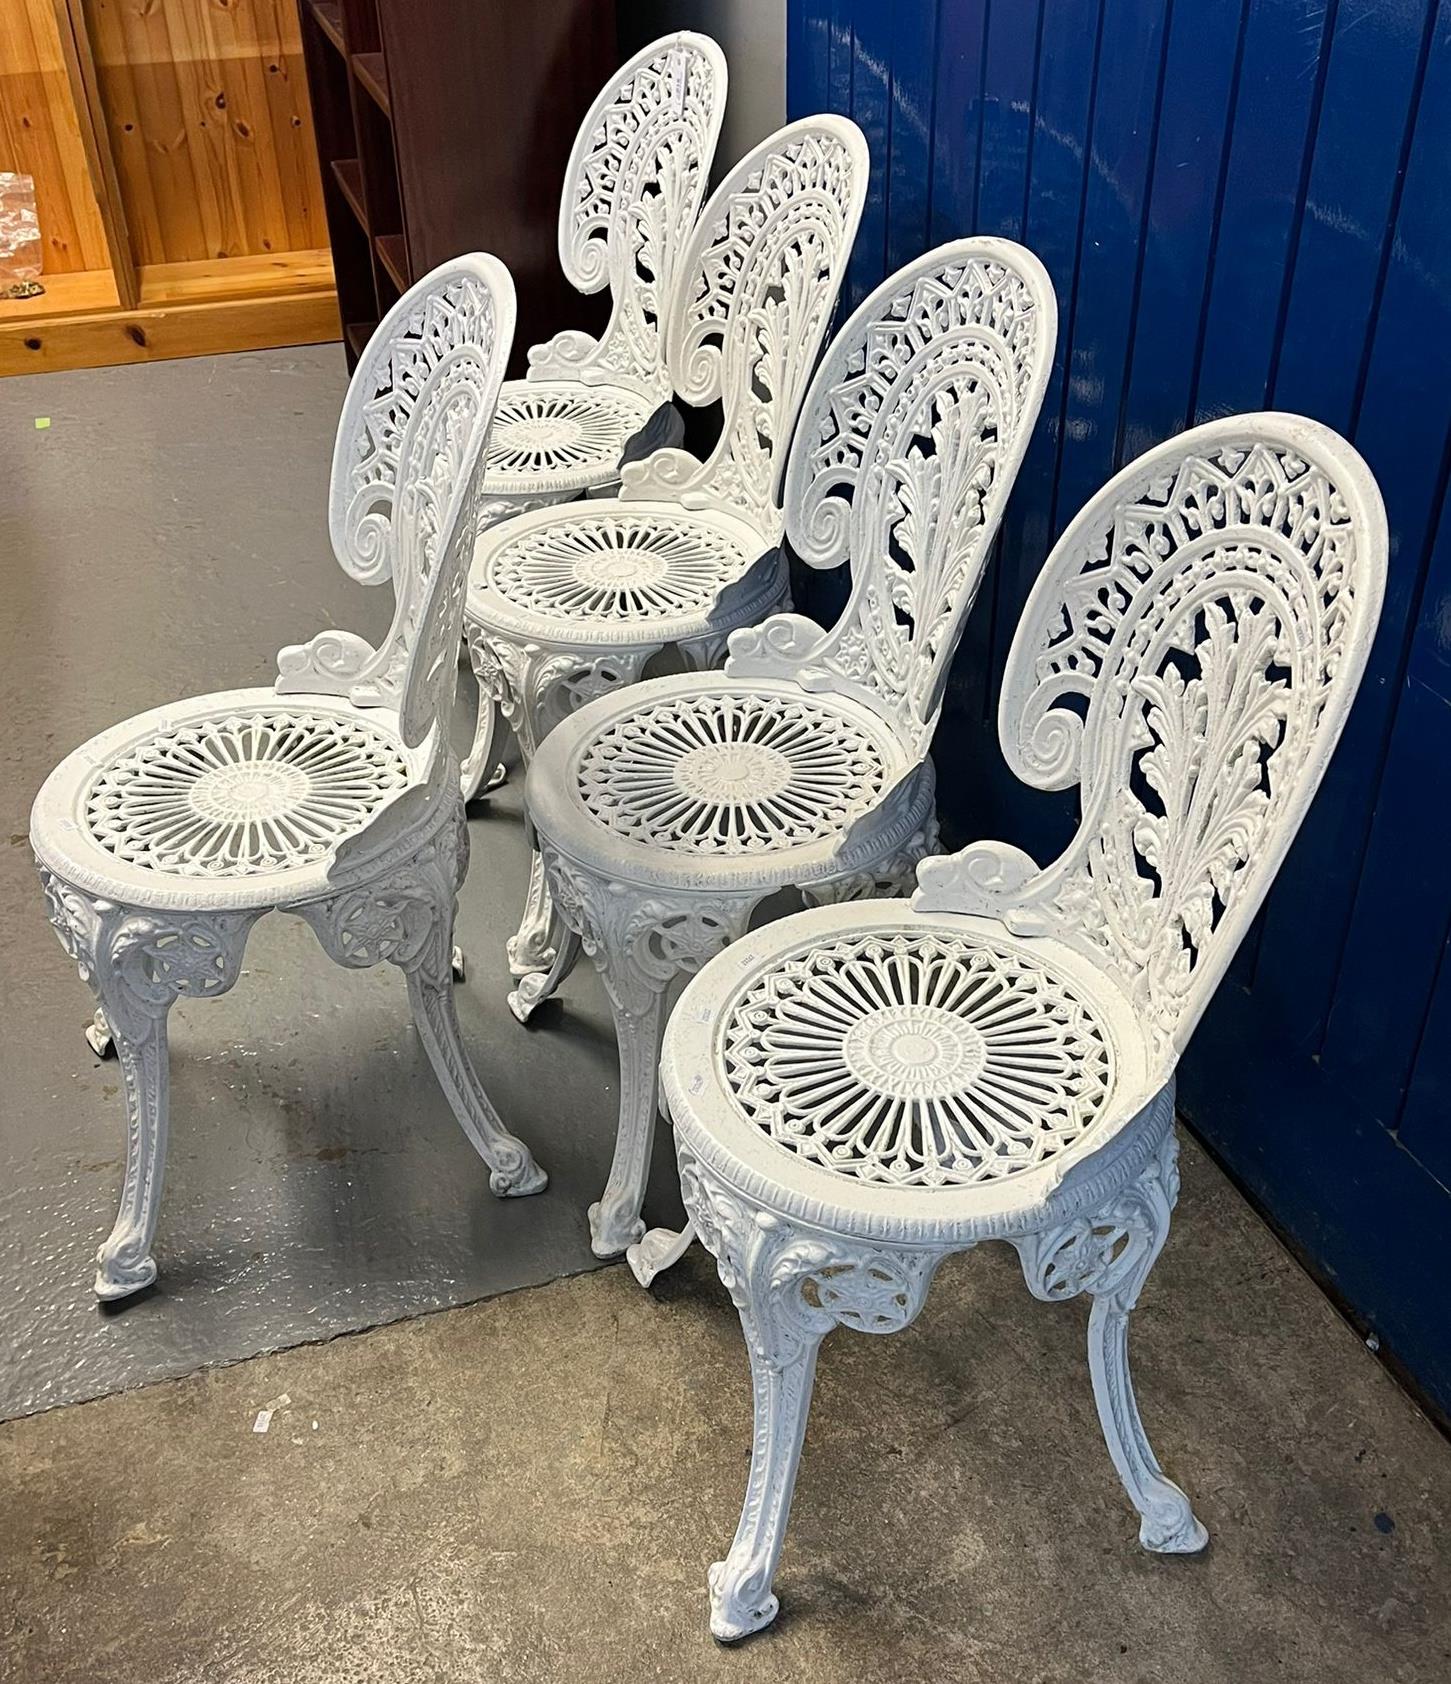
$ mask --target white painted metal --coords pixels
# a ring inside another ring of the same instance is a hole
[[[667,314],[666,341],[674,388],[691,404],[721,403],[723,423],[719,441],[704,463],[678,449],[664,449],[622,470],[622,496],[539,510],[485,533],[477,549],[466,612],[469,644],[481,695],[480,735],[469,766],[480,770],[493,755],[493,709],[508,718],[527,766],[552,728],[584,701],[638,681],[649,658],[672,646],[692,669],[717,665],[732,630],[756,623],[788,600],[789,581],[782,551],[781,481],[788,445],[849,255],[866,189],[869,156],[861,132],[846,118],[825,115],[790,124],[742,159],[715,192],[690,239]],[[571,959],[572,942],[554,914],[537,853],[524,917],[509,947],[511,970],[522,982],[509,1001],[522,1021],[551,988],[550,976]]]
[[[561,266],[570,283],[586,295],[609,289],[612,313],[600,338],[572,329],[530,349],[528,379],[504,383],[488,448],[486,524],[617,487],[622,455],[680,443],[684,435],[666,357],[664,317],[707,186],[725,108],[728,66],[717,43],[705,36],[682,30],[643,47],[601,92],[578,130],[565,175],[557,232]],[[481,683],[474,743],[463,767],[464,794],[470,799],[496,776],[498,723],[492,690]]]
[[[772,1587],[801,1449],[818,1343],[835,1325],[888,1334],[915,1318],[941,1259],[992,1238],[1016,1247],[1030,1292],[1050,1302],[1090,1294],[1089,1369],[1107,1447],[1153,1552],[1193,1553],[1207,1541],[1185,1495],[1159,1468],[1138,1413],[1127,1364],[1127,1320],[1165,1239],[1178,1188],[1173,1097],[1178,1056],[1264,897],[1318,784],[1354,696],[1378,619],[1388,551],[1384,509],[1365,463],[1329,429],[1297,417],[1265,413],[1214,422],[1163,444],[1129,467],[1088,504],[1056,546],[1027,605],[1008,659],[999,719],[1003,750],[1020,777],[1042,789],[1082,785],[1082,826],[1060,860],[1042,870],[1017,848],[985,842],[921,864],[913,905],[880,901],[816,909],[762,928],[710,962],[685,990],[666,1033],[660,1085],[675,1130],[686,1206],[742,1316],[754,1378],[755,1434],[745,1505],[729,1555],[710,1570],[711,1630],[728,1641],[768,1625],[778,1610]]]
[[[810,902],[836,902],[909,887],[916,863],[937,846],[933,774],[928,752],[945,676],[1042,398],[1055,340],[1055,303],[1046,273],[1032,254],[1006,241],[973,239],[938,248],[891,277],[856,311],[821,362],[791,453],[786,496],[788,531],[796,551],[817,567],[852,563],[852,596],[830,633],[794,614],[734,632],[725,671],[660,679],[594,701],[553,730],[535,759],[525,792],[560,915],[599,965],[614,1008],[622,1068],[618,1140],[607,1189],[590,1212],[593,1247],[602,1256],[625,1250],[642,1281],[680,1253],[682,1238],[661,1230],[642,1239],[640,1212],[655,1120],[656,1069],[668,987],[743,933],[757,905],[784,887],[798,887]],[[564,941],[551,973],[520,984],[529,1006],[555,986],[575,951]]]
[[[349,388],[334,475],[334,537],[340,559],[357,578],[395,581],[395,620],[381,648],[337,630],[280,653],[277,687],[223,692],[152,710],[102,733],[75,751],[47,778],[32,807],[31,838],[54,929],[99,1001],[87,1038],[99,1053],[114,1039],[126,1090],[127,1160],[119,1218],[98,1255],[97,1296],[114,1300],[146,1287],[157,1275],[151,1251],[162,1180],[168,1120],[167,1015],[176,998],[217,996],[235,983],[252,923],[274,907],[306,918],[333,959],[354,968],[389,961],[404,971],[418,1032],[462,1126],[488,1166],[495,1194],[531,1194],[546,1184],[526,1146],[505,1130],[469,1062],[454,1013],[450,962],[456,893],[467,866],[467,829],[448,729],[469,554],[482,507],[483,451],[514,327],[514,288],[498,260],[478,253],[449,262],[410,289],[375,332]]]

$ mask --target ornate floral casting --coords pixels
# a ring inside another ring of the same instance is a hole
[[[898,1186],[936,1187],[995,1181],[1036,1168],[1080,1140],[1104,1114],[1113,1086],[1112,1048],[1089,1003],[1022,948],[973,936],[905,932],[846,934],[781,958],[737,996],[723,1020],[720,1045],[722,1079],[740,1113],[785,1150],[843,1177]]]
[[[497,489],[499,479],[535,481],[546,477],[557,489],[545,504],[567,497],[572,489],[600,484],[614,475],[626,445],[652,414],[650,401],[618,388],[585,388],[514,381],[503,387],[485,456],[490,488]],[[502,501],[508,515],[522,513],[525,499]]]
[[[1370,529],[1337,485],[1336,470],[1285,444],[1246,435],[1204,450],[1187,444],[1113,498],[1092,503],[1060,542],[1027,609],[1009,661],[1001,713],[1005,754],[1023,779],[1046,789],[1082,782],[1082,827],[1063,857],[1043,871],[1016,850],[989,843],[933,864],[923,875],[923,906],[986,910],[1022,933],[1049,932],[1072,941],[1122,979],[1161,1049],[1182,1046],[1262,898],[1323,770],[1350,701],[1380,597],[1382,564]]]
[[[152,871],[199,877],[230,877],[285,869],[325,855],[362,825],[408,782],[408,769],[395,738],[373,728],[363,720],[280,705],[206,719],[154,734],[100,768],[85,798],[86,823],[94,840],[118,858]]]
[[[839,834],[880,795],[886,780],[886,749],[842,712],[809,699],[724,691],[718,694],[697,692],[645,706],[604,727],[585,744],[578,761],[578,787],[585,809],[601,824],[624,839],[675,852],[732,855],[792,847]]]
[[[587,506],[571,511],[571,519],[527,530],[489,550],[483,582],[508,602],[526,610],[575,623],[639,623],[642,636],[649,636],[649,620],[706,614],[723,589],[744,574],[755,559],[738,540],[714,526],[707,527],[683,511],[641,510],[608,505],[593,509]]]
[[[417,747],[432,728],[444,686],[439,654],[444,632],[453,626],[452,660],[460,634],[464,570],[485,509],[479,464],[503,372],[495,351],[500,335],[493,287],[467,258],[442,267],[402,299],[374,336],[350,384],[340,428],[331,489],[330,522],[335,552],[347,572],[365,584],[393,579],[396,606],[389,634],[376,652],[352,633],[330,631],[279,652],[279,692],[344,694],[356,705],[398,709],[405,743]]]
[[[622,470],[624,495],[722,508],[746,518],[771,542],[783,528],[778,486],[799,406],[840,285],[865,193],[867,156],[861,133],[843,120],[811,119],[767,140],[738,164],[712,198],[682,260],[682,274],[668,312],[667,338],[674,389],[691,404],[723,402],[722,436],[704,464],[678,450],[665,450]]]
[[[1054,304],[1046,276],[1028,254],[959,257],[930,257],[895,280],[896,293],[873,298],[870,315],[849,324],[832,348],[816,380],[790,464],[786,496],[790,540],[801,558],[817,568],[852,562],[853,593],[835,628],[825,633],[798,616],[773,620],[732,638],[732,675],[792,675],[809,689],[860,688],[886,709],[920,750],[930,738],[948,665],[977,592],[994,534],[1042,398],[1054,342]]]
[[[560,258],[566,277],[586,294],[608,285],[612,298],[611,320],[599,340],[571,331],[530,350],[531,379],[608,380],[662,402],[671,396],[660,323],[688,237],[699,213],[723,113],[726,84],[725,61],[713,41],[682,33],[652,45],[628,65],[618,82],[604,90],[582,125],[567,172],[560,231]]]

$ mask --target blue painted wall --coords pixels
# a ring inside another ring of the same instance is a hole
[[[1276,406],[1320,418],[1353,439],[1381,482],[1393,529],[1389,594],[1368,674],[1334,764],[1261,920],[1198,1034],[1180,1080],[1184,1113],[1439,1404],[1451,1411],[1451,1300],[1440,1267],[1451,1231],[1451,553],[1451,0],[899,0],[789,0],[789,115],[827,109],[851,114],[868,134],[875,171],[848,284],[853,304],[889,270],[929,245],[972,230],[1024,240],[1047,262],[1060,301],[1060,343],[1044,411],[1006,520],[998,559],[964,641],[936,750],[949,839],[1002,835],[1043,856],[1070,833],[1072,807],[1017,786],[998,757],[992,717],[1007,647],[1026,592],[1051,543],[1084,500],[1121,464],[1186,425],[1236,411]],[[824,617],[839,601],[839,580],[804,579],[803,603]]]

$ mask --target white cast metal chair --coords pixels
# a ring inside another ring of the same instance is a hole
[[[53,926],[99,1001],[98,1032],[116,1041],[127,1107],[127,1162],[118,1219],[98,1255],[97,1296],[121,1299],[156,1279],[151,1249],[162,1182],[168,1120],[167,1016],[175,999],[219,996],[235,983],[252,923],[274,907],[304,917],[332,958],[354,968],[389,961],[404,971],[417,1029],[460,1123],[489,1168],[495,1194],[532,1194],[546,1182],[526,1147],[504,1129],[468,1059],[455,1017],[450,959],[456,892],[467,865],[467,828],[448,730],[469,554],[481,504],[483,450],[514,328],[514,288],[502,263],[479,253],[452,261],[420,281],[394,307],[371,340],[351,383],[342,435],[353,443],[344,471],[354,519],[391,555],[397,600],[390,634],[348,695],[306,695],[259,687],[199,697],[140,714],[77,748],[46,780],[32,808],[31,837]],[[352,659],[363,640],[329,632],[311,648],[341,647]],[[296,649],[280,657],[284,668],[301,666]]]
[[[483,535],[476,554],[466,611],[467,633],[482,704],[494,703],[512,728],[527,765],[552,727],[586,700],[637,681],[648,658],[673,645],[691,668],[717,663],[731,629],[755,623],[789,600],[789,578],[781,551],[780,477],[806,385],[825,333],[859,220],[869,172],[866,143],[856,126],[843,117],[822,115],[790,124],[741,159],[712,196],[685,251],[666,321],[667,353],[676,393],[694,405],[721,401],[724,426],[706,462],[671,448],[623,468],[621,500],[593,500],[523,515]],[[568,933],[557,928],[536,853],[522,923],[509,945],[510,970],[521,980],[509,1002],[522,1021],[551,990],[550,967],[570,962]],[[486,712],[470,760],[480,766],[493,762]]]
[[[819,367],[791,453],[786,485],[787,532],[798,555],[819,568],[851,561],[853,592],[833,631],[791,614],[734,633],[724,672],[661,678],[594,702],[554,729],[532,766],[525,793],[559,911],[599,965],[614,1011],[622,1065],[618,1137],[607,1188],[589,1215],[596,1254],[625,1250],[642,1282],[679,1257],[690,1236],[657,1229],[636,1245],[656,1112],[656,1074],[669,985],[744,932],[757,905],[788,886],[818,902],[908,887],[917,861],[937,847],[933,774],[928,752],[951,660],[1039,408],[1054,348],[1056,313],[1049,277],[1033,254],[1004,240],[970,239],[935,249],[890,278],[854,312]]]
[[[572,329],[530,349],[528,378],[503,384],[488,447],[485,524],[617,486],[621,458],[682,442],[684,425],[674,407],[661,323],[686,243],[700,211],[723,117],[727,90],[727,65],[719,46],[705,35],[680,31],[643,47],[601,92],[579,128],[566,172],[557,230],[560,264],[569,282],[585,295],[609,288],[612,314],[599,339]],[[461,774],[467,800],[498,779],[494,706],[487,690],[481,688],[474,744]]]
[[[666,1034],[661,1087],[676,1133],[685,1202],[741,1315],[754,1379],[754,1446],[742,1519],[726,1560],[710,1569],[711,1629],[723,1641],[743,1637],[776,1617],[772,1586],[802,1445],[818,1344],[835,1325],[890,1334],[914,1320],[941,1259],[992,1238],[1016,1247],[1030,1293],[1049,1302],[1090,1294],[1089,1363],[1102,1430],[1150,1551],[1190,1554],[1207,1541],[1184,1493],[1161,1472],[1139,1418],[1127,1365],[1127,1319],[1165,1240],[1178,1185],[1174,1108],[1176,1062],[1274,876],[1320,780],[1358,686],[1379,614],[1388,549],[1384,509],[1366,465],[1338,435],[1298,416],[1259,414],[1212,422],[1148,452],[1094,497],[1058,543],[1029,600],[1009,656],[998,721],[1003,752],[1020,777],[1043,790],[1082,785],[1082,826],[1063,856],[1042,870],[1018,848],[986,842],[922,864],[915,899],[814,909],[756,931],[707,966],[685,991]]]

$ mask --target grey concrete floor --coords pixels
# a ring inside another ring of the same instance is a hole
[[[29,801],[48,771],[71,747],[115,720],[172,698],[270,680],[277,648],[335,624],[378,637],[391,614],[391,592],[353,585],[332,560],[326,529],[327,471],[346,376],[339,347],[321,347],[0,381],[0,999],[0,1142],[0,1418],[594,1267],[583,1211],[603,1186],[612,1142],[617,1070],[608,1006],[588,964],[528,1030],[507,1013],[504,942],[521,905],[526,867],[516,783],[473,811],[473,868],[461,902],[460,933],[472,966],[458,999],[465,1038],[498,1107],[535,1149],[554,1179],[541,1198],[499,1201],[451,1115],[410,1024],[402,979],[388,967],[357,974],[334,967],[299,920],[266,918],[253,933],[241,982],[221,1000],[180,1004],[172,1014],[172,1135],[157,1243],[159,1287],[114,1313],[98,1311],[90,1290],[95,1248],[110,1228],[122,1173],[123,1110],[116,1064],[97,1062],[80,1036],[91,1001],[48,926],[27,843]],[[664,1155],[653,1200],[663,1216],[679,1208]]]
[[[1175,1231],[1135,1314],[1134,1361],[1142,1408],[1164,1464],[1191,1492],[1213,1542],[1198,1559],[1147,1556],[1099,1435],[1084,1362],[1085,1307],[1030,1300],[1010,1250],[991,1245],[947,1265],[916,1325],[888,1340],[838,1332],[824,1346],[797,1501],[777,1586],[784,1607],[776,1629],[725,1652],[707,1636],[703,1573],[729,1542],[745,1477],[750,1397],[739,1323],[700,1251],[649,1295],[618,1268],[10,1423],[0,1430],[0,1508],[9,1543],[0,1573],[0,1677],[49,1684],[552,1684],[671,1680],[830,1684],[919,1680],[942,1684],[1363,1684],[1439,1684],[1451,1675],[1451,1585],[1444,1552],[1451,1510],[1449,1449],[1202,1155],[1190,1148]],[[256,1410],[287,1394],[265,1437],[252,1432]]]
[[[80,1041],[88,1000],[45,924],[24,838],[30,795],[61,753],[113,719],[176,695],[265,679],[276,646],[334,622],[377,634],[388,603],[346,582],[325,547],[325,470],[344,376],[336,348],[0,382],[1,739],[0,958],[0,1284],[0,1536],[0,1680],[39,1684],[233,1684],[613,1679],[940,1680],[993,1684],[1437,1681],[1451,1677],[1451,1452],[1217,1172],[1191,1145],[1176,1228],[1135,1318],[1135,1368],[1150,1433],[1214,1536],[1196,1560],[1147,1557],[1100,1440],[1084,1366],[1082,1305],[1046,1307],[1027,1297],[1010,1252],[990,1246],[945,1268],[919,1323],[890,1341],[839,1334],[825,1348],[775,1630],[727,1654],[705,1635],[704,1570],[730,1540],[745,1474],[750,1400],[739,1324],[700,1252],[647,1295],[619,1268],[590,1273],[583,1214],[608,1161],[616,1071],[608,1018],[595,978],[582,970],[533,1032],[506,1015],[502,950],[525,870],[515,788],[477,816],[461,926],[473,967],[459,998],[466,1038],[501,1109],[536,1146],[555,1179],[543,1198],[497,1203],[430,1078],[396,976],[335,970],[295,922],[264,920],[236,992],[175,1014],[173,1149],[157,1247],[162,1284],[117,1315],[90,1301],[91,1253],[109,1224],[121,1166],[117,1078]],[[668,1144],[660,1143],[651,1209],[672,1213]],[[287,1394],[266,1435],[252,1432],[256,1410]]]

